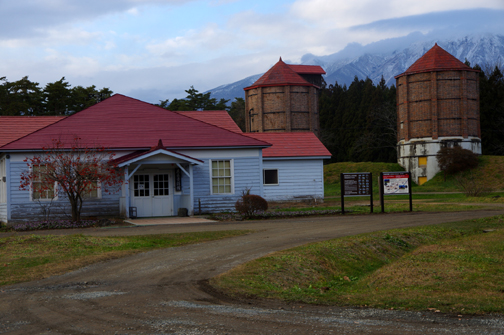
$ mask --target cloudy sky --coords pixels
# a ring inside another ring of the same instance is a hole
[[[71,85],[107,87],[114,91],[150,102],[185,97],[184,90],[193,84],[200,92],[265,71],[281,57],[296,64],[304,54],[326,55],[337,52],[352,42],[366,44],[383,39],[402,36],[414,31],[427,32],[442,25],[458,25],[461,30],[466,22],[449,22],[450,12],[480,8],[492,9],[496,13],[504,13],[504,0],[254,0],[0,0],[0,77],[6,76],[8,81],[15,81],[26,75],[43,86],[64,76]],[[432,14],[440,13],[437,19]]]

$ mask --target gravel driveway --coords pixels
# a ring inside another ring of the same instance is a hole
[[[38,281],[4,287],[0,288],[0,334],[264,334],[504,334],[504,316],[475,317],[437,314],[432,312],[412,312],[290,304],[266,300],[235,301],[209,292],[205,280],[245,262],[272,252],[311,242],[379,230],[423,225],[503,214],[501,209],[492,211],[478,211],[451,213],[416,213],[322,217],[193,225],[152,226],[133,228],[72,230],[71,233],[81,233],[98,236],[111,235],[130,235],[211,230],[250,229],[258,232],[242,236],[194,245],[153,251],[92,265],[70,273]],[[68,234],[70,231],[51,231],[52,234]]]

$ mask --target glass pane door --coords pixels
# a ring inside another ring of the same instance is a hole
[[[150,179],[148,174],[144,174],[146,175],[134,175],[134,196],[137,197],[149,197],[150,195]]]
[[[168,196],[169,194],[169,175],[167,174],[159,174],[153,176],[153,188],[154,196]]]

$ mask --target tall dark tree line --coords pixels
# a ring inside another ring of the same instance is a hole
[[[488,67],[484,68],[480,73],[480,120],[482,144],[482,150],[484,155],[504,155],[504,79],[501,66],[495,66],[494,68]],[[475,66],[476,70],[481,68],[479,66]]]
[[[114,93],[108,88],[97,89],[95,85],[86,87],[79,86],[71,87],[64,77],[53,83],[48,83],[44,88],[40,87],[39,83],[30,81],[27,75],[21,79],[13,82],[9,82],[6,77],[0,77],[0,115],[9,116],[31,116],[54,115],[69,115],[91,106],[111,96]]]
[[[372,161],[393,162],[397,160],[395,147],[396,141],[396,93],[395,86],[388,87],[383,78],[377,86],[368,78],[360,81],[356,76],[354,80],[348,87],[337,83],[322,88],[320,98],[320,113],[321,135],[322,141],[331,152],[333,156],[330,162],[353,161]]]

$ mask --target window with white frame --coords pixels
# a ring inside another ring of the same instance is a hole
[[[211,168],[211,184],[212,194],[233,194],[233,160],[210,160]]]
[[[278,169],[264,169],[263,172],[263,184],[266,185],[278,185]]]
[[[0,203],[6,203],[7,193],[6,195],[7,190],[6,183],[6,163],[5,158],[0,160]]]
[[[100,182],[98,181],[92,181],[91,183],[87,185],[86,190],[84,193],[84,198],[87,199],[97,199],[101,198],[101,193]]]
[[[44,174],[47,170],[47,165],[32,165],[34,179],[32,181],[32,200],[50,200],[55,198],[55,183],[45,180]]]

